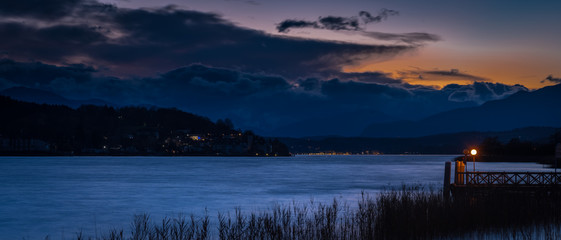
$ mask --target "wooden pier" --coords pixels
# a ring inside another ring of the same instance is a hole
[[[561,173],[545,172],[463,172],[456,175],[465,181],[463,182],[454,182],[455,185],[464,185],[487,186],[514,186],[512,185],[520,186],[547,186],[559,184],[561,183]]]
[[[466,195],[479,196],[488,194],[491,191],[496,192],[515,193],[519,193],[537,195],[542,195],[561,194],[561,173],[553,172],[496,172],[466,171],[466,164],[462,161],[456,161],[454,169],[454,180],[451,184],[451,166],[451,162],[445,162],[445,168],[444,189],[443,193],[445,197],[457,195]]]

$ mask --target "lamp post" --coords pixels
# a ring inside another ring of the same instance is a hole
[[[475,156],[477,155],[477,151],[476,149],[472,149],[470,152],[470,153],[473,157],[473,170],[475,173]]]

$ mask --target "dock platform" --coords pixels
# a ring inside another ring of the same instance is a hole
[[[465,171],[466,167],[464,161],[456,161],[454,171],[454,181],[451,183],[451,162],[445,162],[445,173],[443,194],[446,196],[466,195],[477,196],[485,195],[491,191],[495,192],[501,192],[513,194],[548,195],[561,195],[561,173],[553,172],[504,172],[494,171],[490,172],[476,171]]]

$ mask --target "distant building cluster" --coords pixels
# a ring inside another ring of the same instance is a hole
[[[177,130],[164,137],[157,131],[148,131],[144,130],[131,134],[126,134],[122,136],[102,136],[103,142],[97,147],[84,147],[70,151],[60,151],[58,146],[39,139],[21,138],[8,138],[0,136],[0,153],[21,155],[46,153],[47,154],[80,155],[227,155],[276,156],[288,154],[287,152],[278,150],[279,141],[263,138],[255,135],[250,132],[243,133],[239,132],[217,134],[209,133],[198,134],[192,133],[188,130]]]
[[[162,148],[167,154],[174,155],[195,155],[199,154],[208,155],[261,155],[266,156],[278,154],[273,151],[273,140],[261,138],[251,134],[246,133],[214,134],[209,133],[203,134],[196,134],[188,133],[188,131],[177,131],[177,133],[163,140]]]
[[[353,152],[345,152],[327,151],[323,151],[321,152],[302,153],[297,154],[300,155],[380,155],[383,153],[376,151],[371,151]]]

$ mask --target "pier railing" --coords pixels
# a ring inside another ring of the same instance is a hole
[[[561,173],[549,172],[457,172],[454,181],[455,185],[524,185],[531,186],[548,185],[548,186],[561,184]]]

